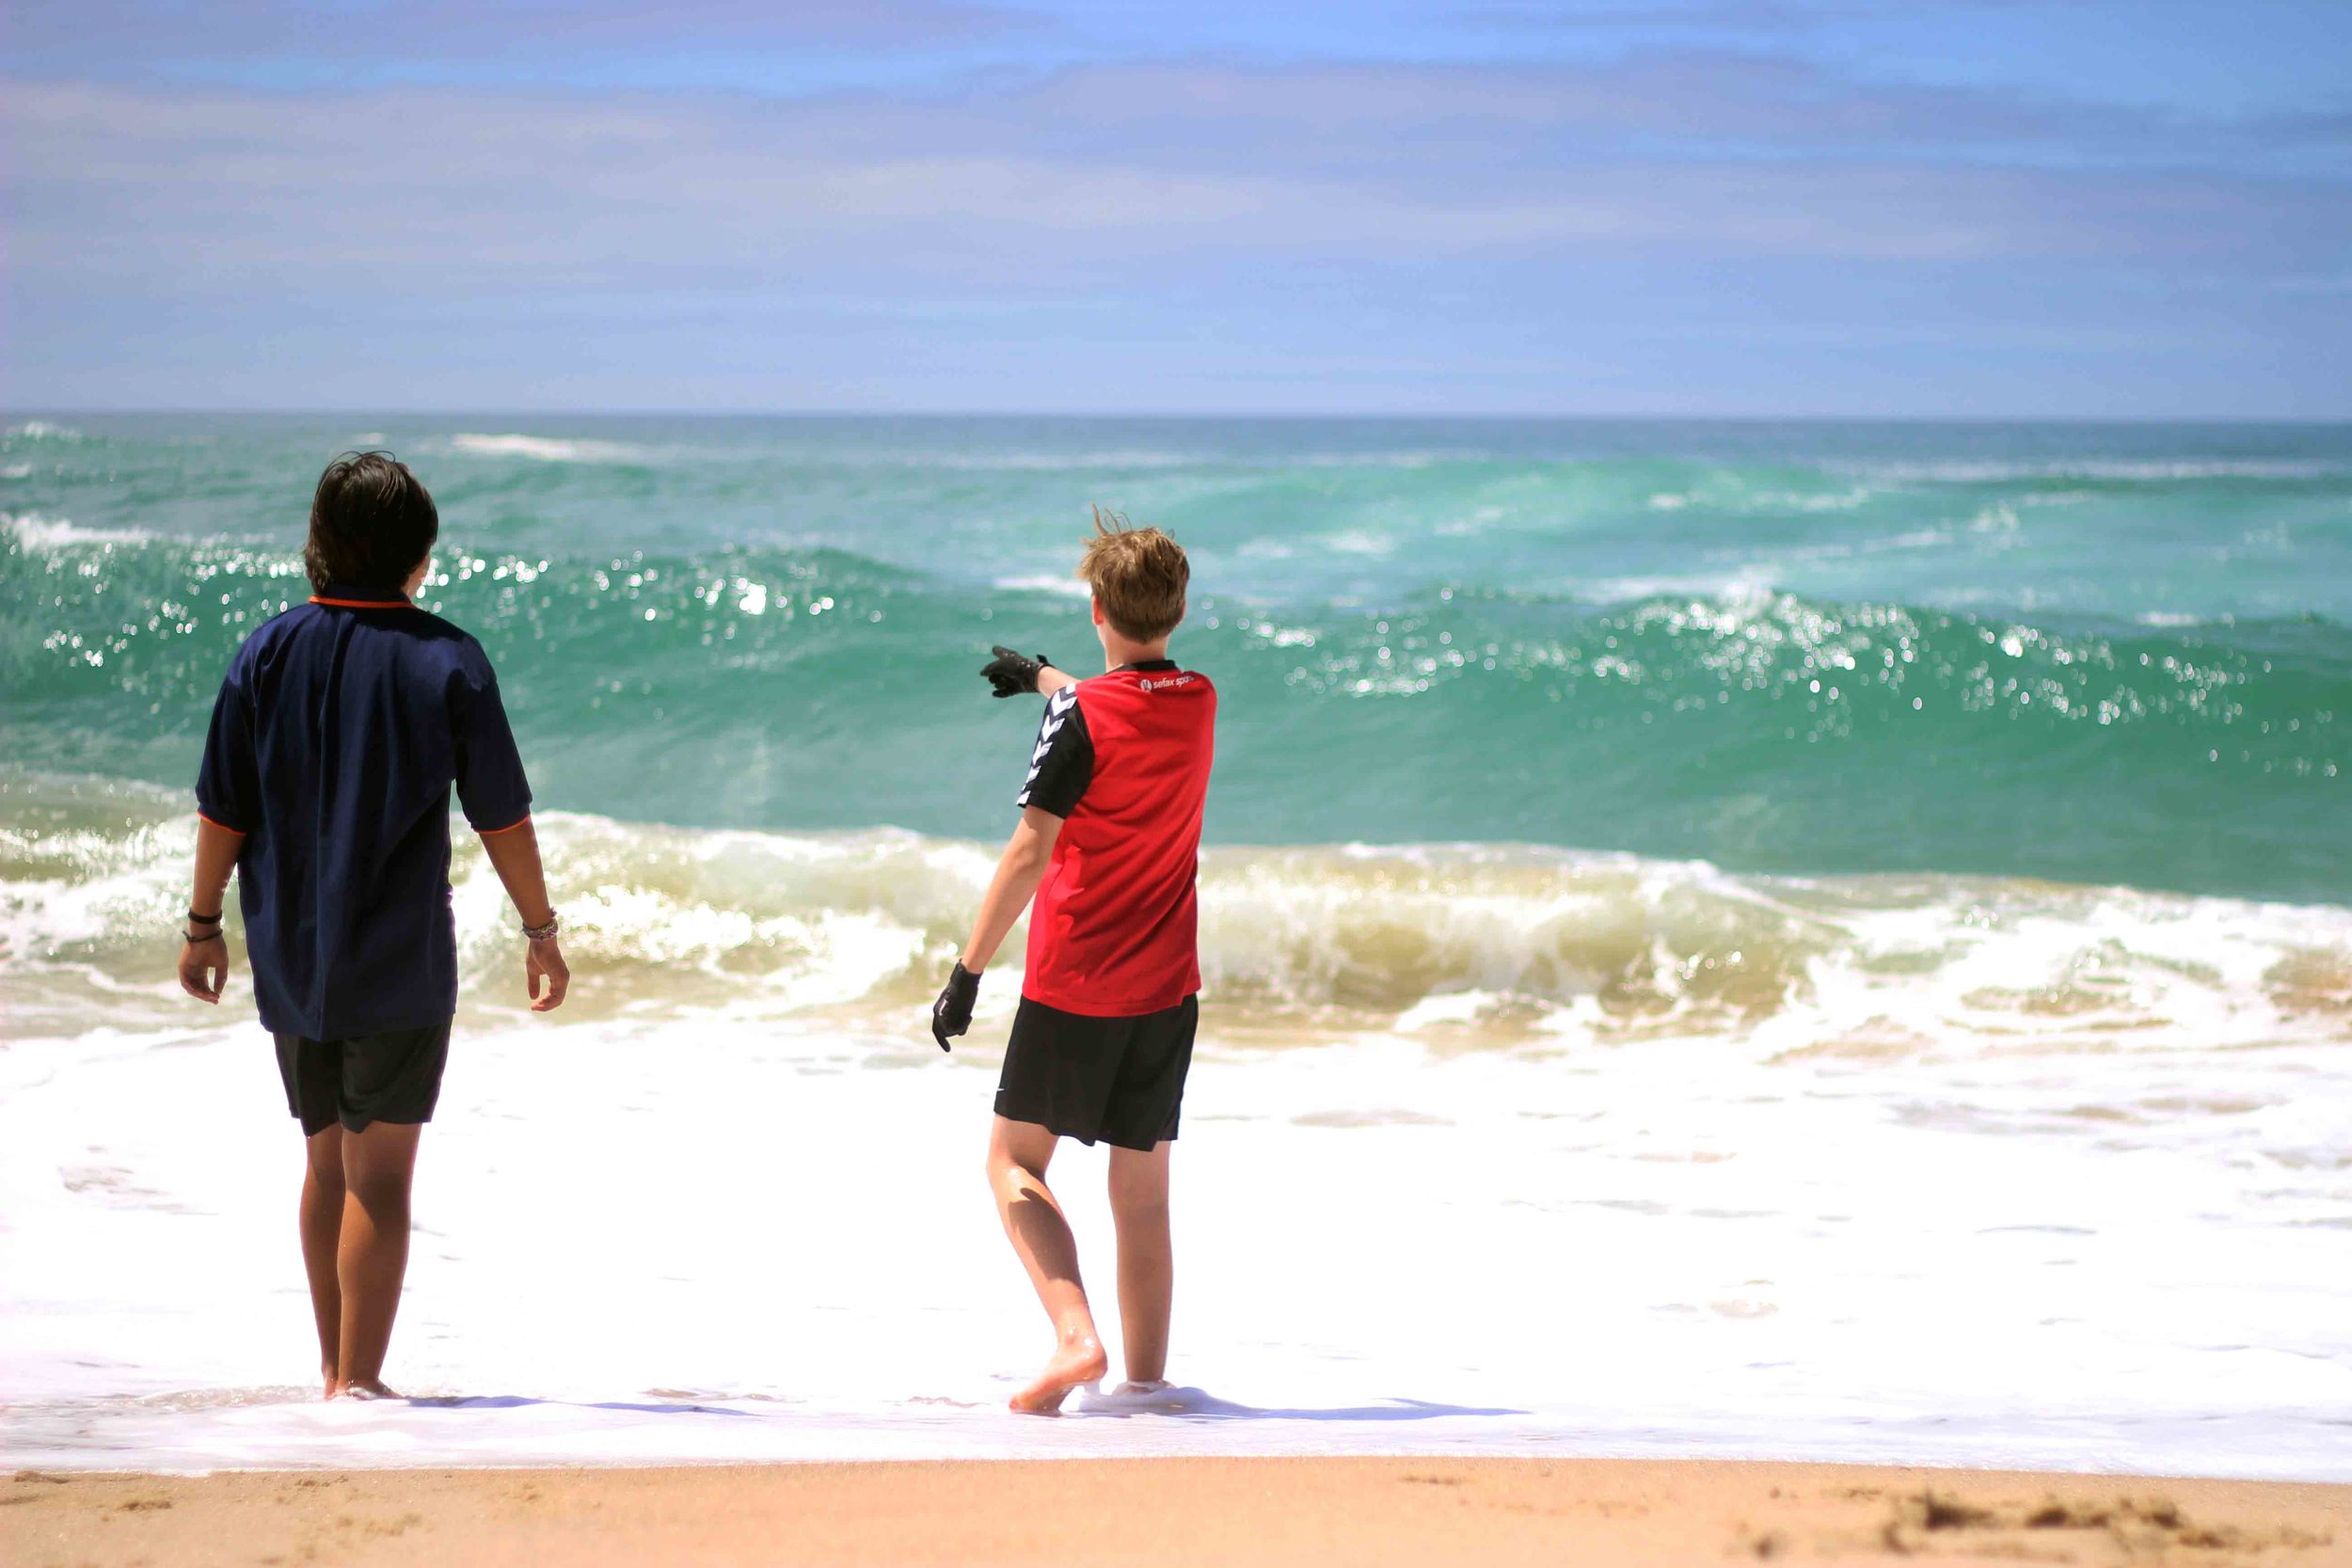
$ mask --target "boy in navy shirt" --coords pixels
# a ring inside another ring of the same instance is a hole
[[[1171,537],[1100,512],[1077,576],[1089,583],[1107,673],[1084,680],[1001,647],[985,671],[1000,697],[1041,691],[1048,700],[1018,804],[1024,812],[985,897],[972,936],[934,1007],[933,1033],[941,1047],[968,1029],[981,973],[1025,906],[1030,908],[1025,980],[997,1092],[988,1167],[1002,1222],[1056,1329],[1057,1348],[1042,1372],[1010,1400],[1014,1411],[1047,1414],[1108,1370],[1079,1273],[1074,1239],[1044,1176],[1060,1136],[1110,1143],[1109,1187],[1118,1238],[1118,1283],[1127,1382],[1120,1393],[1164,1388],[1173,1275],[1168,1219],[1169,1160],[1197,1024],[1197,863],[1217,701],[1211,681],[1167,657],[1167,641],[1184,614],[1189,562]]]
[[[308,1141],[299,1224],[327,1397],[389,1397],[381,1376],[407,1259],[410,1183],[420,1133],[437,1100],[456,997],[456,958],[449,883],[451,786],[523,920],[527,993],[540,1013],[560,1006],[569,983],[530,816],[530,792],[486,656],[470,635],[411,604],[437,534],[437,511],[421,483],[387,453],[348,453],[326,468],[315,493],[304,559],[314,596],[259,627],[233,656],[214,713],[198,780],[199,826],[194,889],[178,975],[188,994],[217,1005],[230,958],[220,925],[227,880],[236,871],[261,1023],[274,1034],[285,1097]]]

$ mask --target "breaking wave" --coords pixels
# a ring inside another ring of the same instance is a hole
[[[1270,1045],[1380,1031],[1511,1049],[1561,1049],[1700,1037],[1740,1041],[1766,1054],[1899,1057],[1926,1053],[2235,1048],[2337,1037],[2352,1016],[2352,911],[1971,877],[1738,877],[1706,864],[1504,845],[1212,849],[1201,870],[1201,956],[1212,1036]],[[818,834],[691,830],[556,813],[538,819],[586,1010],[644,1018],[697,1013],[822,1020],[867,1036],[914,1037],[923,1007],[963,935],[994,861],[990,846],[893,831]],[[167,794],[97,781],[12,775],[0,789],[0,909],[12,1032],[56,1034],[188,1022],[161,968],[193,841],[193,821]],[[461,830],[454,889],[469,1006],[511,1006],[512,923],[494,878]],[[1019,952],[1017,934],[990,990],[993,1007],[1009,1007]]]

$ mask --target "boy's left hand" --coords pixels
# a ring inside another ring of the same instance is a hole
[[[217,1006],[224,990],[229,971],[230,956],[224,936],[217,931],[200,941],[183,939],[183,950],[178,962],[178,977],[184,991],[193,997]]]
[[[532,1011],[543,1013],[553,1010],[563,1003],[568,989],[569,972],[556,938],[529,942],[526,960],[527,990],[532,1001]],[[547,990],[542,996],[543,983]]]

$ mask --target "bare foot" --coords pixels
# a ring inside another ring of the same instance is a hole
[[[322,1368],[323,1386],[322,1400],[332,1401],[340,1390],[340,1379],[335,1370],[331,1368]]]
[[[363,1402],[402,1398],[378,1379],[353,1380],[336,1391],[330,1398]]]
[[[1017,1413],[1050,1414],[1057,1411],[1072,1389],[1099,1381],[1107,1371],[1107,1356],[1098,1338],[1089,1334],[1077,1337],[1056,1352],[1037,1379],[1011,1398],[1009,1408]]]

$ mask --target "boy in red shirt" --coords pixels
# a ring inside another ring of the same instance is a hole
[[[1053,1413],[1073,1388],[1100,1381],[1108,1367],[1081,1280],[1074,1239],[1044,1176],[1060,1136],[1110,1143],[1109,1185],[1116,1227],[1127,1393],[1163,1388],[1174,1273],[1168,1224],[1169,1157],[1197,1023],[1197,861],[1217,700],[1211,682],[1168,658],[1167,641],[1184,614],[1189,563],[1171,537],[1100,511],[1077,575],[1089,583],[1107,671],[1086,680],[1000,647],[985,671],[999,697],[1041,691],[1048,701],[1018,803],[1023,813],[986,895],[970,941],[933,1008],[933,1035],[942,1048],[969,1027],[980,974],[1032,896],[1024,986],[998,1087],[987,1168],[1004,1226],[1054,1325],[1057,1346],[1041,1375],[1009,1401],[1015,1412]]]

